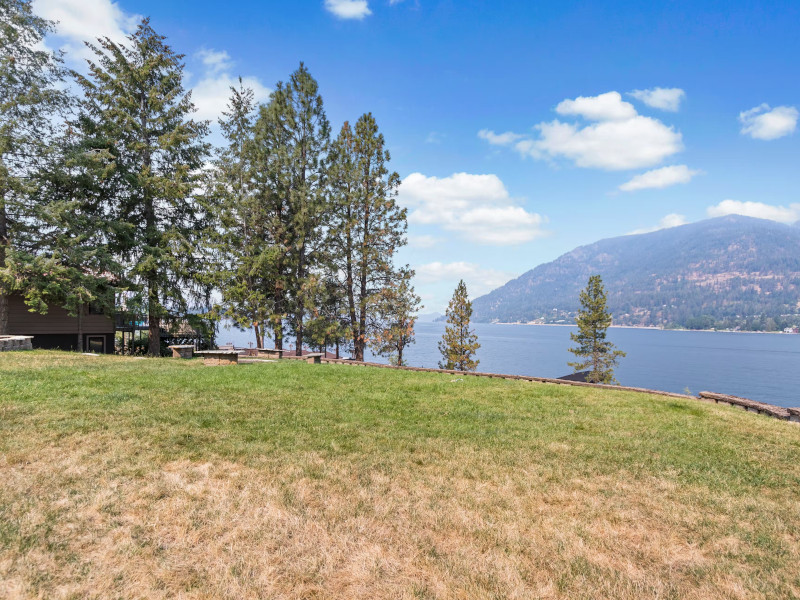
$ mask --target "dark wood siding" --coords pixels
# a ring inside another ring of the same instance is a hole
[[[9,306],[9,334],[14,335],[64,335],[72,334],[77,335],[78,328],[77,317],[70,316],[63,308],[51,305],[45,315],[29,311],[20,295],[11,295]],[[83,331],[85,335],[114,334],[114,323],[112,318],[103,315],[89,314],[87,309],[83,317]],[[34,345],[36,348],[36,340],[34,336]]]

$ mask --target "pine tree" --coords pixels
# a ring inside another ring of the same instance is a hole
[[[8,297],[13,291],[27,294],[28,276],[39,244],[36,214],[42,195],[36,194],[36,179],[31,177],[47,154],[59,122],[57,118],[70,101],[60,85],[65,75],[60,55],[54,55],[43,48],[43,38],[54,29],[54,24],[32,14],[30,2],[23,0],[0,0],[0,335],[8,332]]]
[[[307,307],[308,317],[306,324],[306,336],[312,346],[321,351],[326,351],[330,347],[334,347],[338,359],[341,346],[346,344],[349,337],[349,326],[347,306],[343,291],[337,279],[332,277],[330,273],[312,275]]]
[[[271,297],[272,281],[269,266],[274,259],[274,249],[270,242],[265,223],[265,210],[261,203],[262,197],[256,194],[253,182],[253,135],[255,103],[253,91],[244,87],[240,78],[238,89],[232,87],[228,106],[219,122],[221,131],[228,144],[220,149],[214,165],[212,197],[217,226],[209,231],[212,242],[217,251],[217,257],[214,281],[221,294],[221,313],[243,329],[253,327],[258,347],[264,347],[263,338],[271,313]]]
[[[406,364],[403,356],[405,348],[415,342],[415,335],[414,328],[416,321],[416,315],[422,307],[420,298],[416,294],[411,282],[414,272],[408,269],[403,269],[397,283],[382,290],[379,306],[379,320],[381,324],[376,335],[371,342],[373,350],[380,355],[387,356],[392,364],[402,366]]]
[[[443,369],[463,371],[471,371],[476,369],[480,362],[473,357],[480,346],[477,340],[477,336],[470,328],[470,321],[472,313],[472,304],[469,300],[466,285],[462,279],[456,289],[446,311],[448,325],[438,347],[443,359],[439,364],[439,368]]]
[[[89,77],[77,76],[85,96],[82,104],[83,122],[88,125],[86,133],[101,142],[109,140],[112,154],[111,167],[106,183],[115,188],[115,201],[111,208],[114,236],[112,248],[124,262],[123,278],[137,289],[141,302],[146,306],[149,330],[149,355],[160,354],[160,328],[162,320],[183,316],[198,305],[208,305],[210,286],[206,278],[208,258],[200,243],[208,215],[198,195],[201,172],[209,147],[202,141],[208,130],[208,123],[191,120],[191,115],[195,110],[190,94],[184,90],[182,55],[175,54],[145,18],[123,46],[107,38],[98,39],[98,45],[86,44],[96,54],[96,62],[89,62]]]
[[[380,331],[380,305],[383,292],[399,284],[403,277],[403,271],[395,268],[393,258],[396,251],[406,243],[407,211],[396,203],[397,190],[400,182],[399,175],[389,170],[386,164],[390,159],[383,135],[379,133],[375,118],[369,113],[360,117],[354,131],[346,121],[332,146],[329,173],[331,190],[330,217],[326,249],[331,272],[338,276],[348,303],[349,323],[355,360],[363,360],[367,342]]]
[[[254,159],[257,193],[268,210],[264,221],[269,231],[276,255],[269,269],[274,282],[271,319],[277,348],[282,348],[284,319],[288,317],[290,329],[296,337],[297,354],[301,355],[304,338],[304,321],[310,287],[309,277],[319,265],[326,190],[326,168],[325,159],[330,141],[330,129],[316,81],[302,63],[286,83],[279,82],[267,105],[262,107],[255,126]]]
[[[581,307],[576,318],[578,333],[570,333],[571,340],[579,345],[568,350],[581,360],[568,363],[577,372],[590,369],[587,378],[588,382],[609,384],[616,383],[613,370],[619,359],[626,356],[624,352],[615,349],[614,345],[606,340],[607,329],[612,324],[612,317],[606,306],[607,301],[604,287],[600,275],[594,275],[589,278],[587,286],[580,294]]]

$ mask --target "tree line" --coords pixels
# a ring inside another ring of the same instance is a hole
[[[368,112],[333,135],[318,84],[304,64],[276,87],[265,104],[256,104],[253,92],[239,81],[218,124],[225,144],[215,149],[207,141],[210,123],[195,119],[191,91],[185,90],[183,60],[144,18],[123,44],[104,37],[86,44],[92,55],[84,75],[65,69],[62,54],[48,52],[41,43],[54,25],[34,15],[27,0],[0,0],[0,93],[0,335],[8,330],[8,296],[20,293],[32,311],[46,312],[50,305],[61,306],[80,318],[89,304],[111,313],[123,298],[126,311],[147,316],[150,355],[159,355],[161,325],[199,311],[210,319],[228,318],[241,328],[252,328],[260,348],[268,335],[280,349],[287,334],[294,338],[298,355],[305,344],[316,347],[347,346],[360,361],[368,347],[401,363],[405,346],[413,342],[414,319],[421,303],[412,286],[413,270],[395,264],[395,254],[406,242],[406,210],[395,202],[401,178],[387,166],[391,158],[373,115]]]

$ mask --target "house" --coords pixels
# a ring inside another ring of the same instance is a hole
[[[12,294],[9,298],[9,313],[8,326],[10,335],[20,335],[33,336],[32,344],[34,348],[72,350],[76,350],[78,330],[78,317],[69,315],[66,310],[54,304],[49,305],[47,315],[29,311],[29,307],[24,302],[23,296]],[[113,318],[98,312],[87,306],[82,317],[83,345],[82,351],[100,353],[114,353],[115,337],[115,327]]]

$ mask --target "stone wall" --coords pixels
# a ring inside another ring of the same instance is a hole
[[[33,336],[15,336],[0,336],[0,352],[6,351],[10,351],[33,350],[32,343]]]

